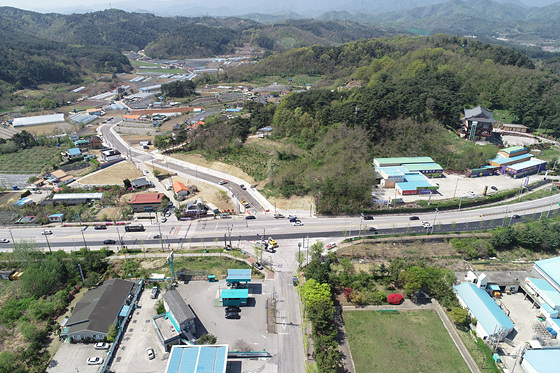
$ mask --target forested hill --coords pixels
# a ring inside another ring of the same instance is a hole
[[[101,73],[117,73],[131,70],[132,68],[127,58],[116,48],[104,46],[93,46],[71,45],[38,37],[7,27],[1,27],[0,32],[0,81],[0,95],[15,89],[31,87],[44,83],[77,82],[84,75],[92,72]]]
[[[443,32],[461,35],[474,35],[490,37],[500,37],[520,43],[536,43],[560,38],[560,3],[551,4],[547,6],[527,8],[507,2],[502,3],[491,0],[450,0],[444,3],[406,10],[373,15],[369,14],[350,14],[343,12],[329,12],[319,17],[319,19],[351,19],[360,23],[382,25],[426,34]]]
[[[393,35],[395,34],[372,25],[363,26],[351,21],[343,20],[338,21],[292,20],[263,24],[250,20],[237,18],[185,17],[160,17],[145,13],[132,13],[114,9],[91,13],[66,15],[56,14],[42,14],[3,6],[0,10],[0,22],[4,28],[23,34],[68,44],[112,46],[121,50],[138,50],[146,48],[147,53],[154,57],[168,58],[185,57],[207,57],[222,53],[230,53],[235,46],[247,43],[271,50],[285,50],[289,48],[314,45],[332,45],[358,39]]]

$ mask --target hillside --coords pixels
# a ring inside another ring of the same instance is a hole
[[[557,26],[560,21],[560,2],[540,7],[525,7],[521,4],[516,5],[509,2],[498,2],[491,0],[451,0],[444,3],[426,6],[405,10],[373,15],[362,13],[352,15],[344,12],[330,12],[318,17],[322,19],[350,19],[362,23],[388,26],[417,33],[432,34],[442,32],[463,35],[474,35],[490,37],[498,37],[522,43],[540,43],[560,38],[560,30]]]
[[[91,13],[64,15],[51,13],[43,14],[3,6],[0,10],[0,22],[10,30],[22,35],[26,35],[73,45],[96,46],[109,46],[124,51],[145,49],[149,56],[161,58],[190,57],[209,57],[224,53],[230,53],[236,46],[246,43],[272,50],[285,50],[292,47],[308,46],[316,44],[328,45],[366,38],[395,35],[372,25],[360,25],[354,22],[345,20],[328,21],[310,20],[291,20],[262,24],[252,20],[229,17],[223,18],[201,17],[160,17],[147,13],[134,13],[113,9]]]
[[[277,106],[248,103],[243,108],[252,115],[250,119],[239,118],[223,123],[219,119],[209,120],[202,131],[197,131],[186,146],[186,150],[200,152],[213,159],[226,160],[252,156],[265,161],[266,189],[272,195],[312,195],[320,213],[354,212],[370,208],[369,203],[373,182],[370,162],[373,157],[416,156],[427,155],[437,162],[458,170],[477,167],[496,154],[496,146],[480,146],[458,138],[457,133],[464,108],[482,105],[489,109],[507,112],[519,123],[549,129],[556,135],[560,135],[560,76],[552,70],[557,68],[557,59],[537,69],[533,61],[525,55],[513,49],[485,44],[465,38],[446,35],[436,35],[431,37],[402,37],[356,41],[341,45],[304,47],[274,54],[257,63],[226,71],[223,80],[233,82],[250,81],[267,76],[287,78],[295,76],[321,76],[314,89],[287,95]],[[240,141],[254,128],[273,127],[273,138],[282,144],[274,155],[255,155],[254,149],[240,145]],[[345,85],[350,81],[353,89]]]

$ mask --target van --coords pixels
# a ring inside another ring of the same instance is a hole
[[[156,299],[158,295],[158,287],[153,287],[151,292],[150,297],[152,299]]]

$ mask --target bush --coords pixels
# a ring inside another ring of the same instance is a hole
[[[159,300],[156,305],[156,313],[157,315],[165,313],[165,307],[162,300]]]
[[[205,345],[203,344],[210,345],[216,344],[217,340],[217,337],[211,334],[204,334],[198,339],[197,343],[200,345]]]
[[[118,331],[115,325],[113,324],[111,324],[108,331],[107,337],[107,341],[110,343],[114,342]]]

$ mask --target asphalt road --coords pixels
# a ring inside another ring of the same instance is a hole
[[[244,210],[240,203],[241,199],[247,201],[255,213],[263,211],[263,207],[252,194],[241,188],[241,185],[229,180],[227,176],[221,177],[207,173],[198,168],[186,167],[182,164],[184,162],[179,162],[170,157],[168,157],[165,163],[157,161],[159,167],[164,168],[213,184],[218,184],[222,180],[228,180],[227,184],[223,185],[224,188],[229,190],[233,196],[237,199],[238,210]],[[132,161],[136,163],[151,162],[154,158],[153,154],[141,151],[129,146],[124,141],[110,129],[117,124],[109,123],[99,128],[105,141],[110,144],[124,156],[129,156]],[[250,185],[244,184],[246,188],[250,188]]]

